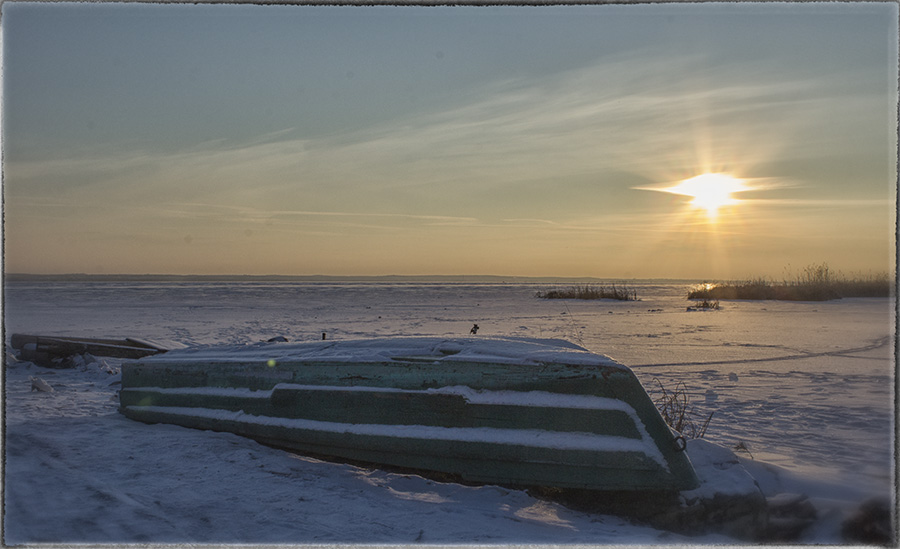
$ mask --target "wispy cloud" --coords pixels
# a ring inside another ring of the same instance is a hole
[[[356,251],[371,249],[376,234],[433,237],[432,248],[461,248],[490,239],[503,243],[503,254],[482,251],[483,256],[493,259],[527,248],[542,238],[546,261],[558,261],[570,244],[583,251],[611,250],[625,241],[635,250],[656,246],[669,234],[689,236],[703,229],[703,224],[677,218],[676,206],[652,203],[630,189],[662,186],[707,169],[726,169],[750,181],[756,190],[778,191],[812,183],[758,172],[759,165],[796,156],[823,154],[817,131],[823,111],[838,119],[855,110],[828,111],[831,100],[821,81],[793,80],[759,66],[752,72],[741,66],[716,68],[716,78],[709,76],[701,56],[679,58],[647,57],[639,51],[599,60],[596,65],[541,78],[493,81],[463,107],[410,117],[321,139],[297,139],[290,127],[239,143],[213,140],[170,154],[133,151],[7,163],[6,205],[17,221],[30,214],[70,228],[85,224],[78,218],[98,212],[125,237],[158,242],[221,242],[235,234],[259,236],[275,230],[294,246],[323,247],[349,235],[362,237]],[[748,205],[835,207],[835,203],[811,196],[807,198],[744,199]],[[762,230],[749,223],[718,228],[722,237]],[[853,207],[882,204],[858,199]],[[821,141],[837,137],[821,132]],[[842,97],[847,105],[859,99]]]
[[[429,223],[470,223],[475,222],[476,218],[468,217],[390,213],[334,211],[293,210],[263,209],[223,204],[199,203],[180,203],[168,205],[161,210],[170,215],[181,217],[236,217],[261,221],[279,217],[323,217],[346,218],[381,218],[390,219],[394,218],[414,220]]]
[[[674,174],[691,175],[699,163],[725,159],[741,168],[775,154],[776,139],[760,139],[776,130],[782,138],[806,130],[807,117],[798,115],[821,83],[806,80],[790,81],[763,71],[742,75],[740,67],[724,70],[718,79],[693,82],[684,75],[702,74],[703,59],[697,56],[684,58],[642,57],[641,51],[602,60],[593,66],[554,75],[550,78],[494,81],[467,106],[347,133],[327,139],[291,139],[292,127],[263,135],[244,143],[226,145],[217,141],[179,153],[160,155],[141,152],[13,164],[9,169],[20,179],[54,186],[69,197],[102,195],[148,202],[176,199],[199,200],[212,195],[222,204],[249,204],[262,210],[281,205],[309,214],[346,211],[389,216],[439,215],[441,208],[454,207],[451,217],[474,218],[495,206],[477,201],[487,188],[511,187],[522,181],[597,173],[598,190],[617,183],[603,175],[612,170],[637,173],[652,181],[664,181]],[[600,201],[598,207],[622,207]],[[29,191],[17,188],[15,196]]]
[[[882,199],[825,199],[807,198],[793,199],[789,198],[741,199],[749,205],[760,206],[787,206],[791,207],[802,206],[824,207],[831,208],[861,208],[874,207],[885,208],[890,207],[896,204],[896,200],[887,197]]]

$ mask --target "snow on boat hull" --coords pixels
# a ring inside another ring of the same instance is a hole
[[[698,485],[691,464],[632,372],[614,361],[561,341],[506,338],[406,338],[290,344],[280,343],[174,351],[123,365],[120,411],[129,418],[150,423],[172,423],[188,427],[236,433],[269,444],[315,455],[453,474],[472,482],[601,490],[685,490]]]

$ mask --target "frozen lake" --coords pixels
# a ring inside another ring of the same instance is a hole
[[[871,494],[890,494],[893,484],[894,388],[894,298],[846,299],[828,302],[723,301],[718,311],[687,311],[689,284],[628,282],[640,300],[628,302],[538,299],[535,292],[553,287],[544,283],[202,282],[8,282],[4,294],[7,343],[11,333],[93,336],[126,336],[177,341],[189,345],[255,342],[282,335],[293,341],[352,338],[394,336],[465,336],[476,323],[479,335],[501,335],[566,339],[631,367],[652,396],[659,383],[669,389],[683,382],[699,417],[714,413],[705,439],[731,449],[741,441],[755,459]]]

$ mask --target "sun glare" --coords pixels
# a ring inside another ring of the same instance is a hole
[[[694,197],[690,204],[694,207],[705,210],[709,218],[714,219],[718,217],[719,209],[725,206],[739,204],[739,200],[733,196],[733,193],[751,190],[742,180],[726,174],[716,173],[707,173],[683,181],[672,187],[665,188],[660,190],[671,193]]]

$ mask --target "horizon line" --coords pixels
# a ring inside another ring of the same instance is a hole
[[[508,281],[533,281],[537,282],[568,281],[597,281],[601,282],[640,281],[697,282],[699,278],[657,277],[614,277],[580,276],[526,275],[493,275],[481,274],[447,275],[432,274],[426,275],[405,275],[393,274],[371,275],[326,275],[322,274],[308,275],[261,274],[191,274],[151,273],[3,273],[4,282],[27,281],[87,281],[91,280],[106,281],[120,280],[127,281],[157,281],[176,280],[213,281],[217,280],[228,281],[252,280],[263,281],[399,281],[464,281],[468,282],[477,281],[503,282]],[[705,281],[714,279],[701,279]]]

